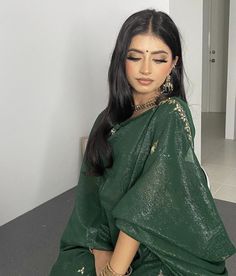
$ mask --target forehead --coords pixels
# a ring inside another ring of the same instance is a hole
[[[164,50],[169,53],[171,53],[171,51],[169,47],[163,40],[156,36],[149,34],[141,34],[133,37],[129,46],[129,48],[136,48],[143,51],[150,50],[148,51]]]

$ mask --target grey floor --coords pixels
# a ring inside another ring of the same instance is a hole
[[[202,146],[201,150],[202,156],[202,165],[207,172],[210,180],[211,186],[211,191],[214,198],[235,203],[236,203],[236,140],[225,139],[225,112],[202,112]]]
[[[58,251],[59,240],[73,207],[75,192],[74,188],[42,205],[1,227],[0,228],[0,276],[44,276],[48,275],[51,266],[56,258]],[[222,200],[214,199],[217,208],[233,243],[236,245],[236,204]],[[235,255],[226,260],[229,276],[236,276],[236,257]]]
[[[31,211],[0,227],[0,276],[45,276],[49,274],[49,270],[57,255],[58,251],[59,240],[73,207],[75,193],[75,189],[72,189],[36,208]]]

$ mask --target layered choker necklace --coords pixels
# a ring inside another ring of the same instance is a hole
[[[132,105],[132,106],[134,110],[134,111],[138,111],[146,108],[151,107],[156,105],[156,101],[159,96],[160,95],[156,96],[150,100],[143,104]]]

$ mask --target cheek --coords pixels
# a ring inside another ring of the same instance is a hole
[[[129,63],[131,62],[126,62],[125,67],[127,76],[128,75],[132,75],[135,71],[133,64]]]
[[[155,70],[158,75],[158,76],[162,77],[166,77],[170,70],[170,65],[168,64],[166,65],[160,66],[156,66],[155,69],[157,70]]]
[[[156,81],[160,84],[164,83],[165,80],[169,72],[169,67],[167,66],[161,66],[154,72],[156,73],[154,73],[156,77]]]

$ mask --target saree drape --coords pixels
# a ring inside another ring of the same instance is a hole
[[[105,174],[100,177],[89,177],[84,175],[85,167],[84,161],[81,167],[80,177],[78,185],[75,206],[61,240],[59,255],[49,275],[96,275],[93,256],[87,248],[94,248],[106,250],[113,250],[120,230],[132,237],[140,242],[140,247],[131,264],[134,276],[180,275],[195,276],[229,275],[225,266],[225,260],[236,253],[236,249],[229,237],[217,210],[211,193],[208,187],[207,178],[194,152],[194,145],[195,129],[189,107],[180,97],[175,96],[162,101],[159,106],[152,108],[138,116],[114,125],[108,140],[113,150],[114,163],[111,169],[107,169]],[[95,122],[93,128],[101,117],[101,112]]]

